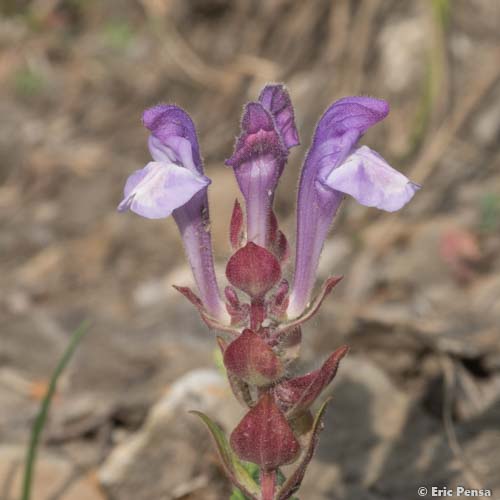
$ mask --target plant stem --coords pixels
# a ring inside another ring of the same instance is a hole
[[[276,470],[268,471],[261,470],[260,475],[261,488],[262,500],[274,500],[274,497],[276,485]]]
[[[266,315],[266,310],[264,301],[262,297],[260,297],[251,299],[250,314],[250,327],[253,331],[257,331],[264,320]]]

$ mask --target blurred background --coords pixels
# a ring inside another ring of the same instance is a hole
[[[285,81],[294,102],[302,146],[293,150],[277,196],[277,211],[284,229],[293,242],[295,190],[301,164],[316,122],[329,103],[344,95],[367,94],[386,99],[391,103],[391,115],[362,139],[423,188],[403,211],[390,215],[346,201],[326,245],[320,267],[320,279],[340,273],[346,276],[305,331],[300,371],[316,366],[334,348],[346,342],[353,347],[336,378],[320,446],[301,490],[300,499],[380,500],[417,498],[417,486],[466,486],[500,492],[500,347],[500,3],[492,0],[78,0],[1,0],[0,16],[0,499],[17,499],[28,433],[51,374],[75,327],[86,317],[94,324],[61,380],[39,455],[34,499],[103,500],[226,499],[230,491],[207,433],[187,409],[205,410],[229,432],[242,415],[214,364],[214,340],[194,311],[170,286],[193,284],[173,220],[153,221],[115,212],[126,177],[149,160],[141,111],[157,102],[174,102],[187,109],[196,123],[210,185],[212,228],[221,278],[229,249],[227,227],[237,189],[231,171],[222,164],[231,154],[244,102],[255,99],[265,82]]]

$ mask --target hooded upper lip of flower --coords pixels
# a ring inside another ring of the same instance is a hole
[[[356,143],[369,128],[386,117],[389,112],[389,106],[387,102],[369,97],[346,97],[335,102],[326,112],[321,119],[316,130],[312,147],[304,166],[304,174],[311,173],[316,176],[316,181],[328,189],[353,196],[360,203],[366,206],[372,206],[388,211],[398,210],[408,202],[419,187],[393,168],[379,155],[366,146],[355,149]]]
[[[322,248],[332,220],[345,194],[349,194],[363,205],[393,212],[403,207],[413,196],[420,187],[389,166],[383,158],[366,146],[355,149],[358,140],[370,127],[385,118],[389,111],[389,106],[385,101],[368,97],[345,97],[332,104],[320,119],[313,138],[312,145],[306,157],[302,171],[299,187],[297,210],[296,257],[294,279],[288,311],[289,316],[294,317],[299,316],[307,305],[314,285],[316,271]]]
[[[265,109],[269,111],[273,117],[275,122],[276,128],[280,135],[284,146],[289,150],[293,147],[300,144],[299,137],[295,122],[294,111],[288,92],[283,84],[268,84],[263,89],[259,97],[259,101]]]

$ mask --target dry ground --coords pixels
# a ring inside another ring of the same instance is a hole
[[[424,188],[400,214],[383,214],[346,202],[324,251],[320,275],[345,274],[345,279],[304,334],[304,369],[342,343],[352,344],[352,353],[340,371],[319,450],[307,477],[300,499],[414,499],[419,485],[490,487],[500,499],[500,360],[500,56],[499,43],[500,3],[489,0],[333,0],[189,0],[23,0],[2,0],[0,8],[0,500],[17,498],[20,463],[29,431],[48,378],[74,327],[88,317],[94,324],[62,381],[46,432],[34,499],[226,499],[228,489],[210,443],[201,426],[185,415],[188,408],[206,409],[230,430],[241,412],[231,401],[223,381],[213,371],[213,339],[192,311],[170,288],[191,282],[173,221],[150,221],[115,211],[126,175],[147,163],[146,133],[139,120],[144,108],[160,101],[176,102],[190,112],[196,122],[208,175],[214,180],[210,193],[217,260],[222,264],[229,251],[226,236],[229,212],[237,191],[231,172],[222,165],[231,152],[242,107],[268,81],[285,81],[294,101],[302,145],[291,157],[276,200],[281,221],[293,241],[295,188],[299,169],[316,120],[331,101],[345,94],[370,94],[389,100],[392,114],[364,139]]]

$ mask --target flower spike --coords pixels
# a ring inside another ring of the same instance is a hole
[[[236,399],[247,409],[228,439],[216,423],[203,413],[195,412],[204,422],[215,441],[225,473],[235,488],[233,496],[244,496],[250,500],[289,500],[299,488],[317,446],[328,401],[323,403],[314,417],[311,411],[335,376],[340,363],[348,351],[348,345],[337,348],[317,369],[299,376],[293,374],[293,365],[299,356],[302,339],[302,325],[314,316],[342,277],[330,276],[311,299],[320,254],[332,220],[345,196],[350,195],[363,205],[391,212],[400,209],[412,198],[419,187],[388,165],[384,159],[366,146],[357,147],[358,140],[369,128],[386,117],[390,109],[385,101],[366,97],[345,97],[330,106],[319,121],[301,172],[298,194],[296,248],[293,252],[273,210],[275,191],[291,148],[299,144],[292,103],[284,84],[268,84],[262,90],[257,101],[246,104],[233,154],[225,163],[232,167],[245,201],[244,208],[235,200],[229,227],[229,241],[232,251],[225,268],[226,284],[222,298],[217,285],[212,254],[207,192],[210,180],[205,176],[194,124],[186,113],[175,105],[159,105],[145,111],[143,121],[150,134],[148,145],[153,160],[128,178],[119,210],[130,210],[151,219],[173,216],[179,228],[199,292],[186,287],[173,286],[197,309],[209,329],[218,331],[217,340],[229,385]],[[295,252],[295,272],[290,286],[286,263]],[[294,463],[284,478],[280,467]]]
[[[398,210],[411,199],[419,187],[391,167],[378,155],[365,146],[355,150],[356,143],[369,128],[387,116],[390,108],[385,101],[368,97],[346,97],[335,102],[325,113],[319,122],[314,135],[312,145],[305,160],[300,179],[297,210],[297,224],[295,273],[288,311],[289,317],[297,317],[303,312],[309,301],[322,248],[332,221],[342,201],[345,194],[350,194],[361,204],[389,211]]]

